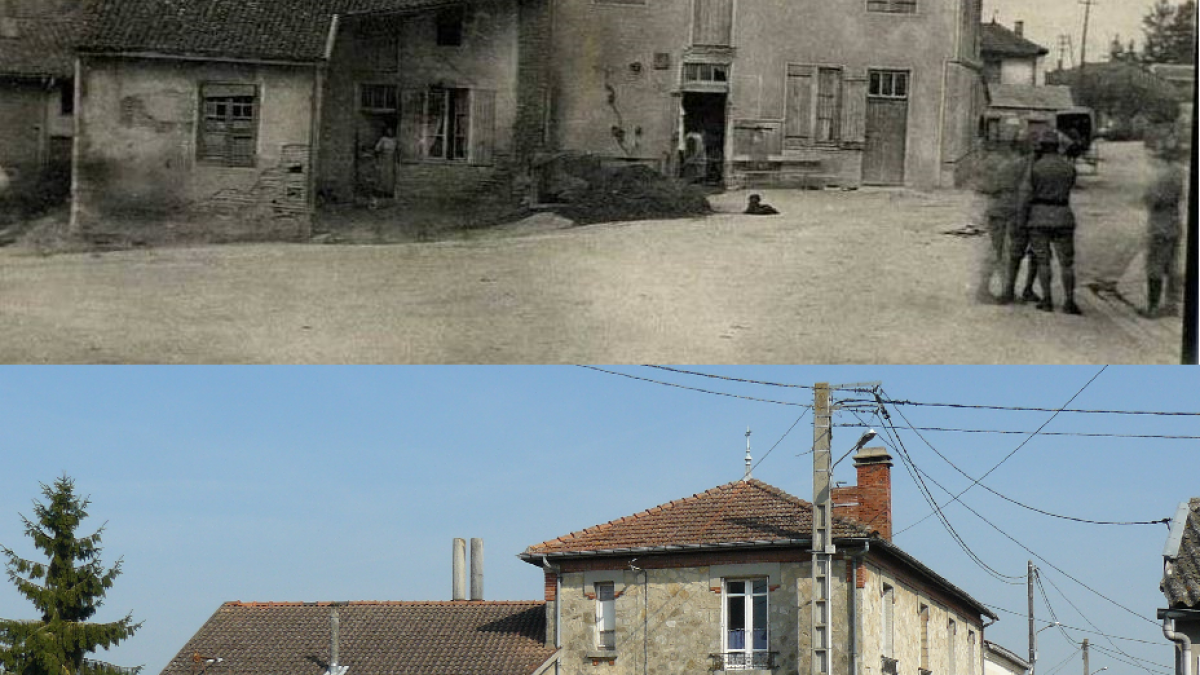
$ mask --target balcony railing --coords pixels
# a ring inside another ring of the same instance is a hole
[[[760,670],[776,669],[778,652],[770,651],[755,651],[753,652],[727,652],[710,654],[710,658],[713,662],[713,671]]]

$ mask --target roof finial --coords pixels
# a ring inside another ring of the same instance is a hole
[[[746,439],[745,471],[744,480],[749,480],[751,477],[752,461],[750,449],[750,437],[752,432],[749,427],[745,433]]]

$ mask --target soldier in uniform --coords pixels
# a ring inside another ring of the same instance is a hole
[[[1044,311],[1053,311],[1051,249],[1059,265],[1065,297],[1062,309],[1069,314],[1082,314],[1074,299],[1075,281],[1074,260],[1075,254],[1074,237],[1076,222],[1070,203],[1070,194],[1076,183],[1077,174],[1072,162],[1060,154],[1060,139],[1055,131],[1045,131],[1037,136],[1034,161],[1030,169],[1028,204],[1025,210],[1030,242],[1038,268],[1037,274],[1042,296],[1036,307]]]
[[[751,194],[748,199],[748,204],[744,213],[751,215],[775,215],[779,213],[777,209],[761,201],[761,196],[757,194]]]
[[[1182,289],[1178,269],[1178,248],[1182,230],[1180,210],[1184,180],[1183,171],[1178,162],[1181,153],[1176,140],[1168,137],[1159,141],[1153,150],[1154,162],[1154,176],[1145,193],[1144,200],[1148,213],[1146,270],[1148,286],[1146,316],[1151,317],[1176,314],[1178,299]],[[1160,309],[1159,305],[1166,282],[1166,301]]]
[[[992,295],[990,288],[992,279],[996,274],[1002,275],[1001,283],[1007,288],[1005,253],[1011,237],[1023,256],[1028,239],[1023,238],[1018,230],[1023,228],[1021,204],[1021,186],[1026,177],[1028,163],[1012,143],[997,142],[984,156],[976,184],[976,191],[985,196],[984,218],[989,236],[989,248],[981,266],[976,291],[976,301],[986,304],[1011,302],[1012,298],[1006,292],[998,299]],[[1027,296],[1033,293],[1032,287],[1033,271],[1031,267],[1025,292]],[[1015,249],[1010,255],[1016,255]]]

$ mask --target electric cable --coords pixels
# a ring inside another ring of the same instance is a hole
[[[1091,630],[1073,626],[1064,626],[1062,627],[1072,630],[1090,634],[1098,635],[1114,639],[1160,646],[1166,644],[1164,641],[1155,641],[1114,635],[1105,633],[1095,630]],[[1020,612],[987,603],[980,603],[990,609],[1003,613],[1021,617],[1027,617],[1026,612]],[[1034,620],[1049,624],[1050,622],[1039,619]]]
[[[645,382],[708,394],[753,401],[796,407],[812,407],[806,404],[753,397],[703,389],[629,374],[588,365],[577,364],[578,367]]]
[[[771,453],[790,433],[801,420],[810,412],[811,408],[805,408],[792,424],[767,452],[756,462],[752,465],[751,470],[752,471],[758,467]]]
[[[1131,434],[1092,432],[1059,432],[1043,431],[1038,435],[1045,436],[1084,437],[1099,438],[1159,439],[1178,440],[1200,440],[1200,435],[1139,434]],[[936,427],[921,427],[897,425],[897,428],[916,431],[945,432],[1008,435],[1022,435],[1032,433],[1027,430],[1004,430]],[[837,426],[858,427],[861,425],[851,424]]]

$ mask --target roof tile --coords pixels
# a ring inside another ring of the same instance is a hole
[[[1200,609],[1200,497],[1190,499],[1178,553],[1170,562],[1170,574],[1165,576],[1161,584],[1161,588],[1168,601],[1170,608]]]

